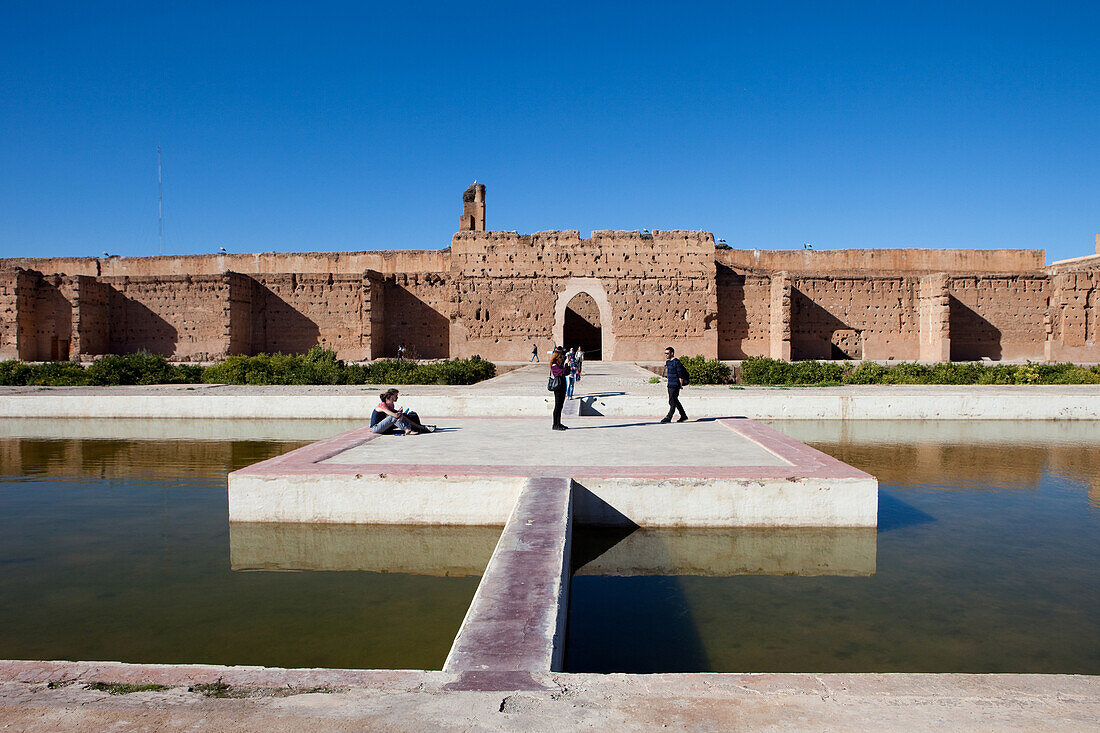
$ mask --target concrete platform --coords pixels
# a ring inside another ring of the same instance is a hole
[[[570,431],[553,432],[545,418],[469,418],[443,421],[439,433],[416,436],[376,436],[365,426],[229,474],[229,514],[232,522],[277,522],[504,525],[527,478],[548,477],[570,478],[577,482],[574,515],[580,524],[623,526],[713,527],[760,526],[874,527],[877,523],[877,481],[873,477],[747,418],[712,419],[680,424],[660,424],[653,420],[592,417],[573,419]]]

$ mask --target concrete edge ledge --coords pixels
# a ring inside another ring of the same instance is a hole
[[[448,728],[559,731],[582,727],[614,730],[668,727],[678,729],[859,730],[1093,730],[1100,715],[1100,677],[1077,675],[1001,674],[726,674],[684,673],[647,675],[544,673],[452,673],[424,671],[289,669],[203,665],[145,665],[104,662],[54,662],[0,661],[0,718],[6,726],[28,731],[229,729],[278,731],[366,729],[422,730]],[[84,686],[95,683],[155,683],[174,689],[113,696]],[[245,694],[242,698],[212,699],[179,688],[220,682]],[[463,685],[476,675],[478,686],[470,690]]]
[[[1100,394],[1059,393],[1053,388],[1046,391],[990,392],[959,392],[898,394],[886,389],[854,394],[825,393],[810,389],[734,391],[701,387],[685,393],[682,398],[692,417],[744,416],[759,420],[786,419],[931,420],[974,419],[997,420],[1100,420]],[[367,420],[378,398],[355,395],[142,395],[32,395],[0,395],[0,418],[36,417],[65,418],[350,419]],[[549,417],[551,401],[540,395],[476,395],[417,395],[416,408],[422,414],[438,417],[510,416]],[[611,397],[583,397],[579,402],[582,414],[615,417],[652,416],[656,419],[667,411],[667,399],[657,395],[626,395]]]
[[[45,684],[51,682],[90,683],[95,682],[150,683],[175,686],[222,682],[228,685],[275,687],[282,685],[318,686],[326,684],[371,687],[386,690],[440,690],[459,679],[462,673],[430,670],[306,668],[286,668],[242,665],[132,663],[107,661],[29,660],[0,660],[0,683]],[[545,672],[532,677],[547,684],[557,680],[578,684],[598,680],[635,681],[653,691],[672,690],[687,694],[698,693],[718,684],[734,684],[749,692],[782,689],[819,690],[824,682],[836,688],[847,686],[873,687],[883,693],[898,694],[918,683],[966,695],[970,691],[999,691],[1005,694],[1035,694],[1038,686],[1055,686],[1059,695],[1100,704],[1100,675],[1017,673],[758,673],[724,673],[702,672],[641,674]]]

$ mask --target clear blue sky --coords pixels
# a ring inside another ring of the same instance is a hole
[[[165,253],[385,249],[446,247],[457,224],[461,193],[475,178],[487,185],[488,228],[530,232],[547,229],[706,229],[743,248],[946,247],[1045,247],[1049,260],[1091,254],[1100,224],[1100,2],[959,2],[533,3],[73,2],[0,0],[0,256],[157,254],[156,148],[164,148]]]

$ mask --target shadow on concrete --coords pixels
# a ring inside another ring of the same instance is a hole
[[[594,425],[574,425],[568,427],[575,430],[590,430],[609,429],[644,426],[660,424],[658,418],[654,418],[653,420],[649,421],[624,424]]]
[[[879,495],[878,520],[878,531],[881,532],[935,522],[936,518],[919,509],[880,490]]]
[[[577,525],[586,526],[628,528],[631,532],[639,526],[632,520],[581,484],[574,480],[572,485],[573,489],[573,511],[574,521]],[[622,535],[616,541],[620,540],[627,535]]]

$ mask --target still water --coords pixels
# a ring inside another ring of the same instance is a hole
[[[578,531],[566,644],[569,671],[630,672],[708,671],[1100,673],[1100,426],[1095,423],[855,422],[772,422],[773,427],[880,478],[880,511],[878,532],[826,530],[732,531],[711,533]]]
[[[499,534],[499,529],[438,531],[426,540],[420,530],[401,527],[315,527],[275,528],[227,523],[226,475],[231,471],[347,429],[355,424],[306,421],[247,423],[232,421],[0,421],[0,658],[378,668],[441,668]]]
[[[876,529],[649,531],[576,531],[566,667],[571,671],[859,671],[1100,673],[1100,425],[1093,423],[875,422],[775,422],[773,426],[880,478],[880,524]],[[355,426],[337,421],[62,421],[0,420],[0,658],[105,660],[379,668],[440,668],[499,535],[499,528],[430,528],[228,524],[225,477],[228,472]]]

